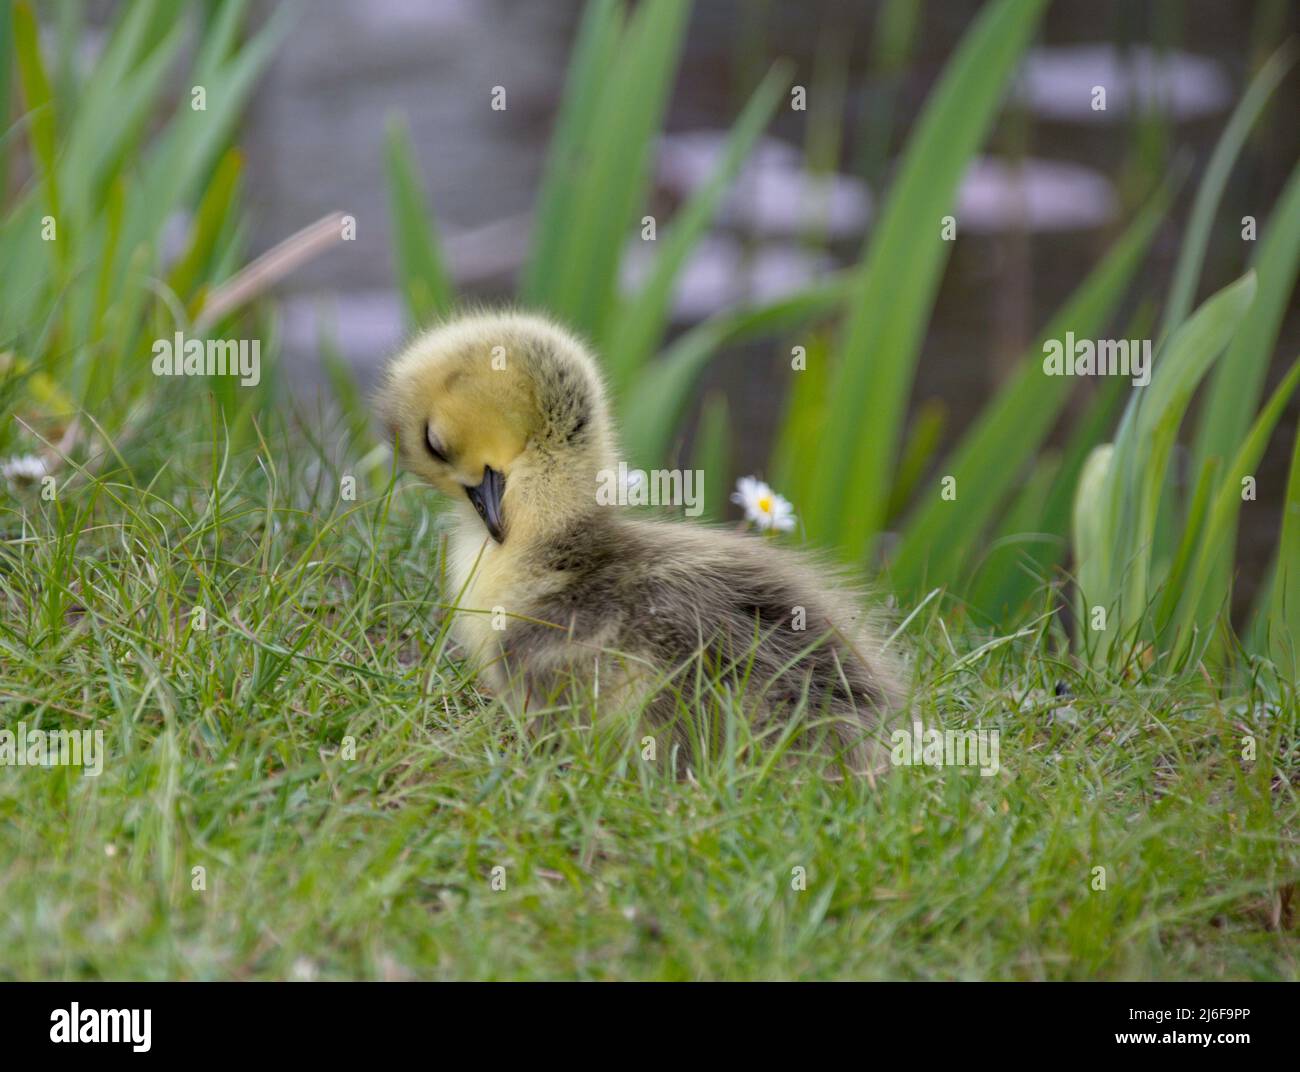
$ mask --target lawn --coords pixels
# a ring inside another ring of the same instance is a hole
[[[0,515],[0,707],[6,729],[102,728],[106,755],[98,777],[74,767],[0,767],[0,978],[873,979],[1296,978],[1299,756],[1295,694],[1257,663],[1256,686],[1193,677],[1114,680],[1072,657],[1056,616],[1028,617],[1021,629],[995,636],[976,630],[957,603],[937,596],[900,614],[898,638],[915,666],[916,712],[930,724],[1000,730],[999,768],[900,766],[876,781],[831,782],[739,735],[680,779],[643,760],[629,720],[585,728],[577,712],[556,711],[553,734],[530,738],[468,678],[448,637],[436,501],[419,485],[391,481],[384,458],[339,469],[332,437],[275,412],[227,436],[199,389],[179,389],[141,422],[163,432],[114,443],[44,500],[35,484],[5,500]],[[345,476],[358,477],[355,500],[340,495]]]

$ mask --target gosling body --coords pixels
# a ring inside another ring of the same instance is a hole
[[[654,733],[664,729],[689,748],[700,740],[701,729],[683,709],[696,669],[733,689],[759,730],[780,729],[796,710],[820,733],[820,744],[858,771],[880,766],[882,728],[904,699],[903,675],[887,648],[879,616],[840,575],[815,559],[755,536],[679,521],[647,519],[631,508],[602,505],[596,492],[602,475],[618,468],[617,447],[596,361],[572,335],[538,316],[492,313],[460,318],[430,330],[393,361],[377,406],[395,439],[404,465],[452,498],[447,597],[456,604],[453,633],[492,688],[521,713],[552,709],[578,688],[596,690],[601,711],[638,712]],[[703,728],[716,740],[723,727]]]

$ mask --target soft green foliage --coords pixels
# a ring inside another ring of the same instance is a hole
[[[1031,459],[1036,455],[1078,381],[1043,375],[1042,340],[1064,337],[1066,330],[1088,339],[1100,333],[1130,285],[1168,205],[1168,191],[1157,196],[1055,317],[1022,360],[1018,369],[943,463],[943,472],[955,478],[959,498],[952,502],[928,495],[904,528],[900,548],[891,565],[891,579],[904,591],[912,592],[936,583],[955,585],[969,567],[968,552]],[[963,488],[979,493],[961,495]]]
[[[442,255],[432,216],[424,211],[425,196],[419,177],[407,128],[403,122],[394,119],[389,125],[387,135],[387,165],[392,236],[398,279],[405,302],[410,324],[418,326],[449,310],[452,299],[452,286]]]
[[[564,100],[553,133],[542,186],[537,201],[530,256],[521,284],[521,296],[528,305],[542,302],[551,284],[550,277],[567,252],[565,225],[574,219],[581,206],[577,199],[588,153],[595,147],[589,135],[599,105],[608,89],[608,82],[622,38],[626,10],[621,0],[592,0],[586,6],[569,65]],[[626,221],[620,221],[619,233],[624,235]]]
[[[646,368],[639,379],[637,392],[630,393],[623,412],[622,430],[631,458],[647,464],[660,464],[669,447],[676,428],[689,403],[693,387],[708,362],[724,345],[788,332],[814,318],[835,310],[847,293],[848,277],[831,275],[817,283],[767,305],[729,310],[715,315],[683,333],[668,346],[659,359]]]
[[[26,111],[19,123],[29,142],[36,178],[3,206],[0,230],[0,403],[45,422],[46,431],[59,433],[79,409],[111,424],[126,419],[134,402],[157,402],[156,382],[148,374],[150,341],[186,329],[207,290],[229,271],[243,237],[236,221],[240,158],[226,147],[248,93],[288,25],[289,9],[283,9],[242,46],[237,41],[247,3],[235,0],[221,6],[208,26],[185,83],[206,91],[205,109],[194,110],[189,90],[170,96],[166,76],[174,70],[190,17],[185,8],[147,0],[124,7],[96,64],[79,86],[72,72],[65,97],[53,98],[30,7],[13,5],[13,33]],[[159,251],[164,226],[178,211],[193,212],[186,252],[165,274]],[[21,426],[7,418],[0,423],[0,451],[13,447]]]
[[[30,141],[34,155],[42,170],[46,210],[51,216],[58,217],[60,205],[56,163],[56,126],[52,91],[39,46],[39,33],[34,14],[27,3],[19,3],[13,9],[13,36],[25,101],[30,115]]]
[[[937,470],[956,481],[957,498],[945,500],[929,489],[906,519],[888,563],[889,584],[905,595],[916,595],[937,583],[968,596],[976,608],[1001,620],[1038,586],[1026,565],[1043,571],[1061,560],[1067,508],[1087,454],[1105,434],[1120,394],[1108,385],[1079,425],[1062,464],[1036,463],[1026,484],[1026,473],[1077,383],[1043,375],[1041,339],[1100,336],[1132,284],[1174,190],[1168,182],[1044,330],[1015,373]],[[795,384],[774,466],[780,474],[798,474],[815,441],[794,429],[816,429],[816,481],[790,487],[812,534],[832,543],[852,561],[861,561],[879,528],[906,498],[899,481],[912,478],[900,443],[902,414],[923,321],[943,259],[930,222],[941,209],[918,207],[930,183],[945,173],[936,160],[956,142],[923,144],[924,125],[913,137],[894,196],[873,236],[847,309],[849,339],[828,386],[813,390],[806,374]],[[1185,400],[1168,426],[1143,423],[1123,438],[1118,472],[1145,475],[1147,489],[1123,493],[1142,502],[1103,514],[1106,523],[1137,526],[1110,530],[1090,551],[1074,546],[1076,567],[1104,605],[1119,609],[1118,590],[1127,587],[1127,607],[1110,628],[1124,634],[1143,615],[1156,588],[1183,579],[1168,573],[1174,553],[1161,542],[1178,533],[1181,569],[1197,554],[1196,595],[1182,600],[1181,631],[1171,656],[1185,655],[1191,629],[1205,635],[1226,611],[1237,514],[1220,504],[1217,523],[1201,532],[1168,493],[1164,461],[1178,431]],[[1213,380],[1197,437],[1195,474],[1218,458],[1217,503],[1223,504],[1244,473],[1225,471],[1230,459],[1258,457],[1264,443],[1245,441],[1300,261],[1300,168],[1267,222],[1253,265],[1261,280],[1256,304],[1221,341],[1231,349]],[[1264,64],[1226,125],[1198,189],[1164,313],[1162,336],[1184,324],[1229,174],[1251,130],[1292,62],[1286,47]],[[968,122],[965,112],[950,103],[961,71],[956,57],[925,113],[938,129]],[[1197,382],[1177,381],[1165,372],[1161,389],[1189,397]],[[995,551],[1025,541],[1019,552],[970,556],[984,537]],[[1099,657],[1122,659],[1134,649],[1107,643],[1096,646]],[[1164,625],[1182,593],[1166,587]],[[938,256],[923,268],[916,244]],[[979,144],[968,128],[967,157]],[[1187,365],[1184,373],[1200,377],[1205,368]],[[1140,392],[1132,393],[1129,408],[1136,411]]]
[[[1211,298],[1172,334],[1156,354],[1155,371],[1148,387],[1131,395],[1113,447],[1095,490],[1080,486],[1081,510],[1095,514],[1091,521],[1101,542],[1089,547],[1076,547],[1079,593],[1086,606],[1105,611],[1105,626],[1084,631],[1085,645],[1095,658],[1109,659],[1121,667],[1150,629],[1144,627],[1153,592],[1151,548],[1167,469],[1182,419],[1198,384],[1229,342],[1249,308],[1255,292],[1255,275],[1249,274]]]
[[[863,562],[882,526],[907,401],[920,345],[951,245],[942,239],[942,219],[952,208],[959,181],[991,124],[1016,64],[1031,39],[1044,5],[1040,0],[997,0],[982,11],[948,64],[908,142],[888,198],[876,223],[846,306],[846,320],[833,368],[827,404],[821,460],[810,498],[801,507],[811,537],[833,545],[849,561]]]
[[[0,0],[0,188],[7,188],[9,179],[10,139],[15,132],[14,128],[4,129],[12,110],[11,100],[14,63],[12,0]]]
[[[648,280],[618,315],[604,347],[612,386],[617,391],[630,387],[632,378],[643,369],[662,338],[668,322],[674,287],[691,251],[707,231],[726,193],[730,190],[744,161],[748,158],[789,84],[789,66],[777,63],[762,82],[732,130],[719,167],[676,216],[668,233],[662,239]]]
[[[1192,641],[1193,631],[1208,632],[1219,618],[1223,608],[1214,601],[1226,588],[1216,588],[1209,583],[1222,548],[1231,545],[1243,499],[1243,481],[1253,478],[1274,429],[1300,378],[1300,362],[1297,362],[1273,394],[1244,439],[1234,459],[1223,475],[1217,495],[1208,506],[1205,531],[1199,538],[1196,558],[1184,588],[1179,577],[1169,578],[1169,591],[1181,593],[1179,624],[1180,634],[1173,649],[1175,659],[1187,650]]]
[[[862,115],[857,169],[875,189],[883,175],[891,143],[900,81],[919,35],[926,10],[925,0],[883,0],[877,13],[871,45],[871,62],[868,74],[869,88],[873,89]]]
[[[1185,320],[1191,310],[1211,232],[1218,220],[1223,191],[1247,137],[1292,64],[1291,47],[1285,47],[1274,55],[1254,79],[1231,116],[1206,167],[1204,177],[1198,189],[1166,304],[1160,333],[1162,337]]]
[[[1297,434],[1292,456],[1279,543],[1276,574],[1273,583],[1271,600],[1265,622],[1268,633],[1265,639],[1273,658],[1282,672],[1293,681],[1300,681],[1300,434]]]
[[[615,42],[601,28],[594,31],[606,45],[595,84],[581,80],[582,99],[568,95],[564,105],[590,114],[588,124],[569,123],[562,117],[562,130],[574,133],[574,144],[557,140],[557,150],[566,150],[567,157],[552,164],[552,174],[568,186],[567,195],[539,230],[563,235],[560,247],[536,277],[536,289],[524,293],[527,300],[543,305],[579,331],[604,339],[616,303],[618,266],[635,221],[639,221],[649,183],[654,142],[673,81],[690,5],[684,0],[661,0],[639,6],[628,16],[625,33]],[[590,16],[603,27],[609,17],[603,11],[608,5],[596,3]]]
[[[1268,220],[1256,221],[1262,228],[1253,266],[1258,278],[1258,290],[1251,311],[1210,378],[1193,444],[1192,473],[1200,472],[1216,458],[1225,466],[1246,434],[1264,388],[1268,368],[1276,349],[1283,316],[1292,299],[1300,263],[1300,166],[1296,167]],[[1234,528],[1229,528],[1219,543],[1207,550],[1213,560],[1205,581],[1212,603],[1226,603],[1236,542]],[[1289,496],[1287,504],[1297,501]]]
[[[896,640],[915,650],[920,716],[949,728],[1000,729],[999,774],[984,778],[974,769],[899,768],[877,782],[834,783],[773,761],[771,745],[751,742],[737,712],[730,745],[678,782],[641,759],[639,737],[625,718],[584,729],[577,710],[558,711],[551,731],[534,740],[468,681],[448,646],[439,606],[443,561],[427,495],[362,480],[354,503],[337,494],[346,466],[306,429],[272,417],[257,452],[239,451],[194,395],[132,466],[71,478],[53,504],[30,494],[1,507],[0,663],[6,728],[101,728],[108,756],[101,776],[0,765],[0,977],[109,978],[1006,978],[1300,978],[1292,927],[1300,769],[1294,688],[1262,674],[1245,687],[1153,679],[1127,683],[1061,661],[1065,638],[1047,618],[1016,635],[948,634],[937,598],[910,619]],[[726,711],[735,702],[703,680],[698,703]],[[1244,735],[1257,738],[1257,759],[1241,759]],[[1093,890],[1095,867],[1106,868],[1106,891]],[[806,869],[806,890],[791,888],[796,866]],[[505,890],[492,889],[493,868],[504,867]],[[195,867],[205,868],[205,890],[193,890]],[[147,486],[132,471],[159,473]]]

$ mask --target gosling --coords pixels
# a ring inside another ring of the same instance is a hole
[[[876,614],[864,610],[856,593],[818,561],[760,538],[680,521],[651,520],[625,507],[602,505],[596,491],[618,465],[616,440],[601,374],[589,350],[567,331],[538,316],[510,312],[470,314],[436,325],[392,360],[375,401],[403,467],[448,496],[453,507],[446,566],[453,634],[493,693],[522,715],[573,697],[577,686],[593,690],[600,712],[639,712],[648,727],[690,750],[699,744],[701,727],[683,724],[679,698],[695,686],[692,665],[735,689],[758,732],[781,732],[797,710],[808,718],[797,731],[817,735],[817,749],[860,775],[883,768],[883,726],[903,699],[902,677]],[[719,741],[723,727],[711,726],[710,740]]]

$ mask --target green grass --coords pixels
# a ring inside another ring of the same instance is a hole
[[[756,746],[726,750],[677,781],[641,760],[632,729],[614,717],[593,731],[562,710],[550,737],[531,740],[463,675],[439,600],[441,561],[432,496],[403,481],[390,491],[385,463],[349,463],[342,433],[319,438],[263,411],[259,446],[227,446],[197,385],[182,384],[161,400],[171,431],[165,440],[141,433],[79,447],[77,471],[48,503],[33,489],[0,498],[0,725],[104,729],[108,757],[101,775],[0,765],[0,978],[556,978],[611,979],[828,978],[1299,978],[1297,799],[1300,765],[1295,692],[1257,661],[1250,681],[1113,679],[1071,657],[1060,623],[1049,617],[999,638],[974,633],[958,606],[929,599],[899,634],[915,662],[919,713],[950,728],[999,728],[1001,773],[982,778],[975,769],[900,767],[877,782],[831,783]],[[357,501],[339,499],[341,476],[358,477]],[[1258,759],[1242,762],[1242,735],[1255,735]],[[206,607],[207,630],[191,628],[195,605]],[[791,889],[794,867],[806,868],[807,890]],[[1058,682],[1074,693],[1065,709],[1052,696]],[[206,868],[206,890],[192,890],[193,867]],[[1092,890],[1093,868],[1106,868],[1106,890]],[[153,411],[136,414],[142,430],[162,419]],[[340,754],[344,736],[356,738],[355,759]],[[491,888],[496,866],[505,868],[506,889]]]

